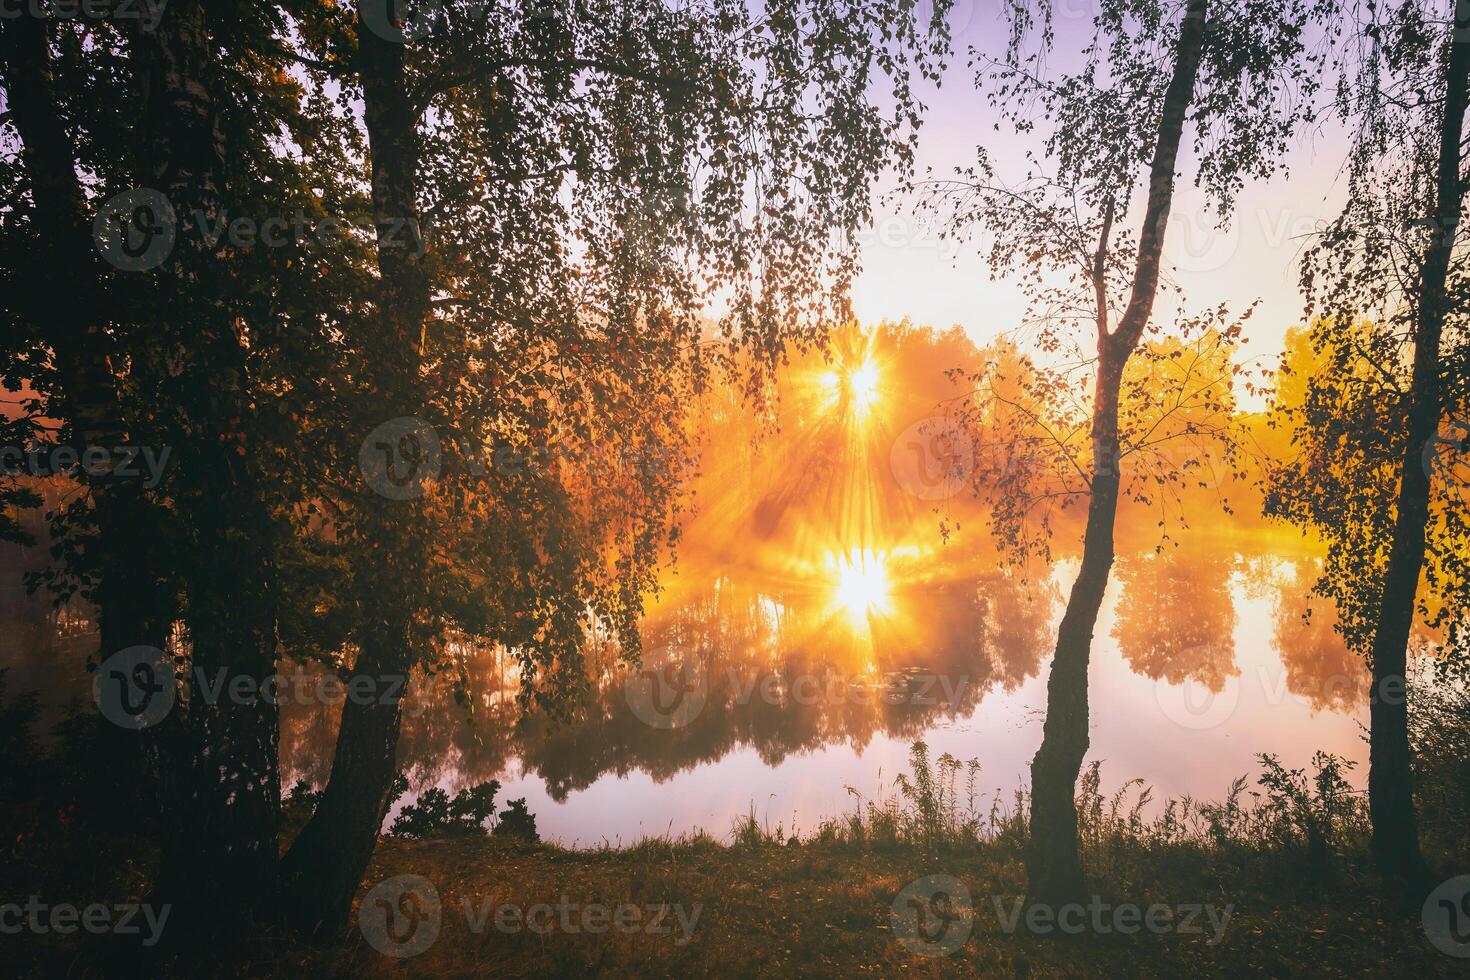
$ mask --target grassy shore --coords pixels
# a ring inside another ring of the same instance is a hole
[[[425,793],[380,840],[344,936],[315,946],[273,930],[243,932],[232,947],[179,953],[177,930],[152,949],[120,936],[9,930],[0,939],[7,976],[567,977],[926,976],[1080,977],[1103,976],[1465,976],[1470,962],[1434,948],[1417,907],[1390,907],[1383,898],[1367,855],[1367,807],[1343,760],[1320,754],[1307,771],[1286,769],[1268,755],[1218,801],[1154,801],[1137,780],[1105,795],[1096,764],[1078,781],[1079,840],[1094,902],[1068,921],[1080,935],[1012,920],[1025,886],[1026,795],[976,802],[976,765],[929,754],[921,741],[891,789],[797,838],[745,817],[718,838],[702,833],[591,850],[572,850],[532,840],[536,822],[516,802],[493,818],[494,785],[467,788],[454,800]],[[159,833],[128,821],[87,822],[85,805],[56,819],[31,818],[1,842],[0,905],[42,895],[50,903],[122,905],[144,900],[157,866]],[[1420,711],[1420,818],[1426,854],[1441,879],[1470,872],[1470,775],[1465,747],[1470,696]],[[310,792],[292,796],[283,814],[288,841],[315,805]],[[946,900],[924,891],[937,882]]]
[[[23,936],[8,962],[18,975],[115,976],[120,962],[137,962],[136,976],[238,975],[303,977],[858,976],[1108,977],[1117,976],[1464,976],[1467,964],[1432,947],[1416,910],[1386,906],[1362,849],[1340,845],[1355,823],[1323,824],[1327,850],[1272,829],[1268,810],[1206,804],[1204,824],[1181,811],[1143,823],[1121,795],[1104,799],[1083,781],[1084,852],[1105,928],[1080,935],[1037,935],[1006,923],[1026,883],[1020,853],[1023,820],[992,812],[978,837],[951,795],[929,799],[930,813],[894,800],[872,804],[799,840],[742,820],[723,841],[703,834],[585,851],[482,834],[423,839],[382,838],[344,938],[317,946],[277,938],[254,940],[204,965],[121,947],[117,938]],[[949,876],[969,892],[969,915],[957,904],[952,923],[931,919],[936,946],[917,945],[902,916],[904,889],[933,875]],[[1174,927],[1123,934],[1113,910],[1124,904],[1170,908]],[[147,859],[123,865],[120,878],[93,878],[94,895],[143,895]],[[371,913],[385,893],[391,906],[423,920],[386,943]],[[428,882],[411,907],[401,903],[403,883]],[[430,940],[412,957],[384,955],[412,948],[397,942],[412,931],[409,943]],[[1190,906],[1210,909],[1184,921]],[[921,780],[909,785],[922,798]]]
[[[1346,869],[1331,883],[1221,875],[1217,866],[1172,855],[1140,855],[1127,874],[1096,877],[1092,885],[1109,903],[1212,903],[1233,913],[1219,942],[1203,917],[1198,934],[1177,932],[1043,937],[1005,930],[991,896],[1001,897],[1007,911],[1025,884],[1017,857],[990,847],[934,850],[910,846],[878,850],[808,844],[758,848],[723,845],[707,838],[649,842],[620,850],[570,851],[543,845],[518,845],[488,838],[414,841],[384,839],[368,875],[367,886],[408,874],[431,881],[440,902],[440,929],[431,946],[409,959],[385,955],[367,939],[356,918],[343,942],[317,947],[264,942],[205,968],[212,974],[315,977],[852,976],[1110,977],[1115,976],[1465,976],[1466,964],[1432,948],[1415,913],[1394,915],[1379,901],[1372,878],[1360,869]],[[951,955],[921,956],[895,934],[891,911],[895,898],[910,882],[935,873],[951,875],[970,889],[974,913],[967,933]],[[115,973],[116,941],[74,936],[7,938],[11,976],[103,975]],[[638,907],[642,922],[627,928],[588,933],[582,909]],[[465,906],[478,918],[484,909],[550,907],[535,932],[503,912],[499,929],[492,911],[475,931]],[[143,975],[201,975],[200,966],[145,960]],[[651,908],[683,908],[657,919]]]
[[[276,965],[294,976],[422,976],[993,976],[1464,976],[1466,963],[1437,952],[1426,939],[1417,915],[1393,915],[1379,902],[1371,878],[1347,868],[1330,883],[1269,881],[1254,873],[1231,880],[1210,863],[1161,854],[1135,862],[1127,874],[1096,879],[1099,896],[1112,902],[1233,905],[1233,916],[1218,943],[1204,920],[1201,932],[1047,938],[1005,931],[991,897],[1001,897],[1006,910],[1024,887],[1024,871],[1016,856],[995,848],[927,850],[919,846],[877,850],[822,845],[731,847],[706,839],[649,843],[621,850],[574,852],[543,846],[521,847],[483,840],[383,842],[369,876],[369,884],[404,874],[421,875],[433,883],[442,904],[441,932],[426,952],[402,961],[380,954],[356,928],[342,947],[288,952]],[[575,934],[555,923],[547,934],[495,928],[492,920],[475,933],[466,919],[465,902],[472,908],[546,905],[675,906],[700,913],[688,936],[671,912],[666,935],[633,930],[588,934],[570,912]],[[896,896],[911,882],[934,873],[951,875],[969,888],[974,912],[967,938],[948,956],[920,956],[894,934],[891,911]]]

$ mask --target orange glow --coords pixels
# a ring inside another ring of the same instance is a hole
[[[870,360],[866,360],[849,376],[848,384],[853,401],[854,411],[860,416],[866,415],[878,399],[879,372],[877,366]]]
[[[829,409],[845,405],[854,420],[864,421],[879,401],[880,371],[877,362],[866,356],[862,361],[841,371],[827,370],[817,376],[817,384],[827,395]]]
[[[854,325],[838,331],[826,350],[799,354],[783,374],[784,391],[771,412],[775,427],[762,435],[735,400],[712,399],[700,420],[708,429],[707,446],[726,449],[709,455],[679,554],[692,584],[740,566],[747,582],[757,580],[784,612],[785,628],[815,631],[823,644],[840,645],[851,669],[862,671],[917,655],[912,639],[929,626],[914,596],[967,576],[969,564],[988,554],[989,536],[968,536],[964,547],[945,548],[935,511],[936,502],[911,491],[934,465],[908,431],[936,412],[938,398],[952,390],[948,368],[965,363],[966,343],[951,336],[897,326],[865,331]],[[943,501],[948,517],[968,519],[975,508],[970,496]]]
[[[887,569],[886,554],[868,549],[854,549],[847,555],[829,556],[829,562],[836,570],[835,605],[847,614],[849,620],[856,629],[864,626],[870,616],[892,613],[891,586]]]

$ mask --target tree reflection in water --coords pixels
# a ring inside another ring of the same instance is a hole
[[[1036,674],[1050,640],[1054,588],[1005,570],[966,579],[895,589],[894,606],[921,608],[924,615],[876,619],[864,633],[844,628],[824,590],[768,583],[761,589],[726,577],[658,607],[644,625],[645,649],[640,670],[656,672],[675,666],[698,670],[703,704],[686,725],[663,729],[648,724],[631,706],[626,683],[640,671],[618,665],[615,649],[588,658],[595,674],[590,702],[565,721],[519,712],[514,704],[515,671],[492,651],[463,650],[461,691],[448,675],[415,679],[399,756],[417,786],[450,779],[456,786],[501,776],[513,759],[546,781],[549,794],[559,802],[603,776],[641,770],[660,781],[748,746],[772,766],[794,753],[840,743],[860,750],[877,735],[911,739],[944,718],[969,717],[990,688],[1011,689]],[[336,725],[334,712],[290,707],[284,722],[282,753],[292,777],[314,782],[324,776]]]

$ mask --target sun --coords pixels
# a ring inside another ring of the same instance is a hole
[[[855,409],[860,414],[866,413],[876,402],[878,397],[879,371],[875,363],[868,359],[849,376],[848,382]]]
[[[880,372],[876,364],[869,358],[856,367],[841,373],[829,370],[817,375],[817,385],[826,392],[831,406],[846,403],[853,416],[858,419],[866,417],[879,399]]]
[[[835,605],[847,614],[854,626],[865,625],[870,615],[891,612],[891,586],[886,565],[886,555],[869,549],[853,549],[849,554],[837,556],[831,560],[836,567]]]

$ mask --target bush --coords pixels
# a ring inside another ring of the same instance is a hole
[[[525,798],[509,801],[508,809],[501,812],[492,833],[496,836],[517,838],[529,842],[536,842],[540,840],[536,825],[536,817],[528,812]]]
[[[1410,738],[1415,768],[1415,793],[1425,855],[1444,860],[1453,868],[1470,867],[1470,838],[1465,829],[1470,826],[1470,689],[1463,679],[1421,677],[1411,680],[1409,695]]]
[[[1331,754],[1317,753],[1310,771],[1285,769],[1274,755],[1261,755],[1260,791],[1249,790],[1246,775],[1234,780],[1223,802],[1200,802],[1188,797],[1166,800],[1156,816],[1147,815],[1153,792],[1140,779],[1129,780],[1107,797],[1101,791],[1100,762],[1092,761],[1080,775],[1077,799],[1079,845],[1089,868],[1109,874],[1123,874],[1142,857],[1161,849],[1206,860],[1243,861],[1266,850],[1280,859],[1270,865],[1294,876],[1329,877],[1343,852],[1363,852],[1367,837],[1367,806],[1362,794],[1351,789],[1345,776],[1353,764]],[[816,844],[868,848],[919,845],[932,848],[963,848],[983,844],[1015,855],[1023,852],[1028,838],[1029,794],[1020,788],[1007,799],[997,793],[986,813],[977,812],[974,799],[979,762],[961,763],[947,753],[931,764],[927,746],[920,740],[911,747],[911,773],[896,776],[893,793],[869,801],[851,786],[847,790],[859,800],[856,811],[844,818],[825,820],[810,839]],[[752,844],[770,837],[756,824],[753,813],[735,824],[735,843]],[[966,777],[962,793],[957,782],[962,770]]]
[[[5,671],[0,669],[0,749],[6,762],[0,781],[0,836],[5,854],[14,858],[37,833],[68,832],[76,828],[147,837],[155,831],[158,811],[151,776],[147,773],[136,736],[112,725],[95,712],[74,704],[52,730],[52,737],[44,742],[37,736],[40,714],[37,693],[28,691],[10,697]]]
[[[451,799],[445,791],[438,787],[431,787],[423,792],[415,803],[406,805],[394,820],[390,832],[395,835],[410,838],[423,838],[445,836],[482,836],[488,833],[485,823],[494,813],[494,798],[500,787],[498,781],[492,780],[462,790]]]
[[[884,796],[881,786],[877,799],[867,799],[852,785],[846,789],[858,802],[855,812],[842,819],[829,819],[820,824],[812,840],[819,842],[878,848],[917,844],[932,847],[964,846],[987,836],[975,805],[977,777],[981,766],[975,759],[963,764],[947,752],[931,764],[927,743],[917,739],[910,749],[911,774],[898,773],[893,783],[896,792]],[[963,809],[957,778],[962,771],[966,774]]]

